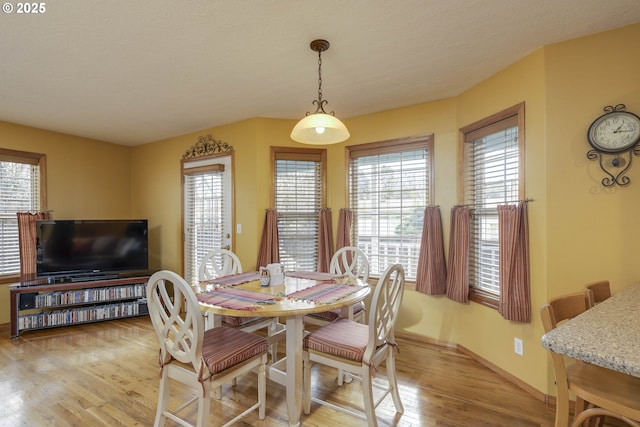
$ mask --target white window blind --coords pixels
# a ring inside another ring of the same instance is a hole
[[[0,154],[0,276],[7,275],[17,275],[20,271],[20,262],[18,236],[17,212],[36,212],[41,209],[40,202],[41,198],[40,191],[41,184],[40,179],[40,168],[38,159],[34,158],[30,159],[4,155]]]
[[[470,262],[469,277],[471,286],[492,294],[499,295],[499,234],[497,205],[518,202],[520,193],[520,169],[519,162],[520,154],[518,138],[518,116],[511,116],[465,135],[464,151],[465,163],[465,203],[472,207],[470,238]]]
[[[223,190],[224,184],[224,165],[215,164],[193,168],[185,168],[183,172],[184,180],[184,190],[185,204],[184,208],[185,224],[185,278],[192,286],[198,283],[198,267],[204,256],[212,249],[222,247],[223,236],[224,204]]]
[[[315,271],[317,267],[319,223],[319,212],[322,207],[323,195],[323,189],[322,164],[320,156],[309,156],[293,155],[289,153],[275,153],[274,168],[275,177],[274,200],[278,223],[280,259],[286,270],[296,270]]]
[[[355,149],[350,152],[350,206],[353,212],[353,244],[365,252],[370,262],[370,272],[372,276],[380,276],[391,263],[399,263],[403,265],[408,280],[415,280],[421,240],[424,211],[430,199],[430,138],[423,137],[414,142],[402,144],[387,144],[375,146],[370,149]]]

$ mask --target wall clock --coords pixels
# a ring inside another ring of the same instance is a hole
[[[632,155],[640,156],[640,117],[632,112],[625,111],[625,104],[604,107],[605,114],[598,117],[590,124],[587,134],[588,141],[593,149],[587,152],[587,158],[591,160],[598,160],[601,168],[607,175],[601,182],[603,186],[608,187],[616,185],[625,186],[629,184],[630,180],[625,174],[631,166]]]

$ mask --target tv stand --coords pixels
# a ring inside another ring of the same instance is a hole
[[[84,275],[81,282],[69,277],[67,282],[51,283],[46,279],[18,283],[10,286],[10,329],[11,337],[16,338],[21,333],[27,331],[138,316],[147,315],[146,286],[149,276],[122,278],[110,278],[104,275],[90,277]]]

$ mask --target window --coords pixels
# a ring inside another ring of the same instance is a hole
[[[198,284],[198,269],[201,261],[210,250],[222,248],[231,249],[231,227],[232,209],[231,156],[221,156],[183,162],[184,232],[184,261],[185,279],[193,286]]]
[[[326,150],[322,149],[300,149],[285,147],[272,147],[272,162],[274,166],[274,207],[277,214],[280,260],[286,270],[297,270],[316,271],[318,254],[319,218],[320,210],[326,206],[325,190]]]
[[[498,216],[497,205],[516,202],[524,197],[522,165],[524,113],[524,103],[516,106],[462,129],[464,176],[463,187],[464,203],[473,208],[470,223],[470,235],[469,280],[471,291],[471,299],[492,305],[496,304],[500,293],[499,282],[499,253]]]
[[[0,281],[5,282],[16,280],[20,272],[20,261],[18,241],[18,235],[17,212],[35,212],[46,209],[46,196],[44,190],[45,186],[44,181],[46,166],[46,155],[5,149],[0,149]]]
[[[421,240],[425,207],[431,202],[433,140],[432,136],[422,136],[347,147],[349,154],[349,193],[350,207],[353,212],[353,245],[358,247],[366,253],[370,263],[370,275],[381,276],[389,264],[398,263],[403,265],[407,280],[415,280]]]

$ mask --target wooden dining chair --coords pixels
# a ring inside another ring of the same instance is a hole
[[[225,249],[213,249],[204,256],[199,267],[199,281],[215,280],[215,278],[241,273],[243,272],[242,265],[237,255],[232,251]],[[222,316],[222,325],[238,329],[247,332],[255,332],[266,328],[267,336],[275,336],[278,331],[284,330],[284,325],[278,324],[278,317],[248,317]],[[274,339],[272,343],[270,352],[272,364],[277,360],[277,352],[278,342]],[[204,313],[205,319],[207,319],[207,327],[212,327],[212,323],[209,320],[210,313]]]
[[[204,331],[204,320],[195,293],[185,280],[174,272],[163,270],[152,275],[147,284],[147,295],[149,315],[159,342],[160,383],[157,408],[154,427],[163,426],[168,419],[184,426],[209,426],[211,389],[217,388],[241,375],[257,370],[258,374],[258,391],[257,402],[223,425],[228,426],[258,408],[260,420],[265,418],[266,379],[265,365],[269,348],[269,342],[264,338],[253,334],[222,326]],[[194,389],[195,396],[175,409],[169,410],[172,382],[177,381]],[[198,406],[196,423],[192,424],[183,418],[181,411],[196,401]]]
[[[368,325],[342,318],[319,328],[305,337],[303,341],[303,384],[304,388],[303,401],[304,414],[309,414],[311,401],[331,407],[366,420],[369,426],[377,426],[375,409],[387,395],[391,394],[396,411],[401,414],[404,410],[397,385],[394,353],[397,349],[394,333],[395,324],[404,292],[404,271],[402,265],[394,264],[389,267],[377,283],[372,299]],[[311,366],[314,362],[341,370],[362,381],[364,411],[358,411],[311,396]],[[384,361],[388,383],[382,394],[374,401],[373,388],[373,377],[379,372],[378,367]]]
[[[608,280],[601,280],[603,281],[598,281],[585,285],[585,288],[592,290],[594,303],[597,304],[611,297],[611,293],[610,284]]]
[[[364,282],[368,282],[370,265],[366,255],[361,249],[353,246],[346,246],[337,250],[331,258],[329,270],[330,274],[345,275],[359,278]],[[310,324],[321,326],[336,320],[341,317],[341,309],[336,309],[323,312],[310,314],[304,317],[304,322]],[[366,320],[366,312],[364,302],[359,302],[353,306],[353,319],[362,323]]]
[[[549,351],[553,364],[557,388],[555,427],[565,427],[569,425],[569,392],[573,393],[576,398],[573,426],[577,427],[589,418],[594,417],[610,416],[619,419],[640,420],[640,378],[635,377],[591,364],[574,360],[553,352]],[[544,329],[547,333],[557,327],[560,323],[576,316],[591,308],[593,304],[592,290],[586,289],[584,291],[562,295],[552,299],[541,307],[540,311]],[[591,404],[596,408],[588,408]]]

